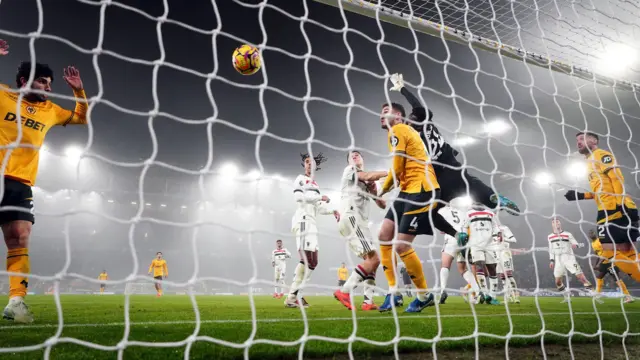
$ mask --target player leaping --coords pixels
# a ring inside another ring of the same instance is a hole
[[[391,290],[378,310],[389,311],[394,306],[400,306],[403,299],[396,286],[395,268],[393,262],[393,246],[406,267],[407,271],[416,286],[416,297],[405,312],[419,312],[434,303],[434,295],[427,290],[427,285],[420,259],[411,244],[418,234],[433,235],[432,221],[436,228],[455,237],[460,234],[437,212],[440,187],[426,149],[417,131],[403,122],[405,111],[401,105],[394,103],[383,105],[381,117],[382,128],[388,131],[388,147],[393,156],[393,164],[379,194],[379,198],[388,192],[399,182],[400,193],[387,213],[381,227],[379,235],[382,266]],[[396,233],[396,222],[398,226],[397,244],[391,245]]]
[[[553,232],[548,236],[550,260],[549,268],[553,270],[556,286],[558,291],[563,293],[564,297],[563,303],[570,300],[570,293],[565,291],[566,289],[563,279],[566,275],[567,271],[575,276],[583,285],[586,290],[591,291],[592,285],[586,278],[574,255],[573,249],[578,247],[578,243],[571,233],[562,230],[561,221],[555,217],[552,221],[552,226]]]
[[[350,294],[358,284],[365,282],[364,301],[361,307],[363,311],[376,310],[377,306],[373,302],[373,295],[375,284],[375,277],[380,261],[368,224],[369,218],[370,193],[377,194],[375,181],[387,176],[387,172],[381,171],[364,172],[364,162],[361,153],[357,151],[351,151],[348,156],[348,166],[344,169],[341,180],[341,219],[339,223],[339,229],[341,234],[354,254],[364,260],[354,270],[343,286],[334,292],[334,297],[346,307],[352,309]],[[386,206],[384,200],[377,199],[376,204],[383,210]]]
[[[34,221],[32,185],[34,186],[38,169],[39,151],[49,130],[55,126],[64,126],[72,124],[87,124],[87,113],[88,107],[82,81],[78,70],[71,65],[63,70],[63,79],[70,86],[77,100],[74,111],[64,109],[49,100],[46,94],[52,90],[51,86],[54,79],[53,72],[46,64],[24,62],[19,65],[16,77],[16,88],[29,88],[40,92],[27,92],[18,104],[19,94],[6,85],[0,85],[0,115],[5,120],[0,123],[0,156],[3,160],[4,172],[4,191],[0,206],[5,207],[9,206],[21,209],[8,210],[0,213],[0,223],[7,248],[6,271],[14,274],[9,276],[9,302],[3,312],[3,318],[17,322],[28,323],[33,322],[33,316],[24,300],[27,294],[28,280],[27,274],[31,271],[28,253],[29,239]],[[7,55],[9,47],[6,41],[0,39],[0,55]],[[27,83],[33,66],[33,83]]]
[[[584,193],[573,190],[566,191],[565,198],[570,201],[589,199],[595,199],[598,211],[597,216],[597,231],[602,247],[602,256],[610,260],[613,264],[632,277],[636,282],[640,282],[640,271],[638,267],[636,251],[632,243],[640,239],[640,234],[637,227],[638,221],[638,211],[636,205],[630,197],[624,193],[624,177],[611,152],[598,148],[599,138],[597,134],[589,132],[578,132],[576,138],[578,152],[587,158],[589,174],[588,175],[591,192]]]
[[[274,279],[276,284],[273,296],[275,298],[282,298],[284,295],[284,289],[286,273],[286,260],[291,258],[291,253],[285,248],[283,248],[283,242],[279,238],[276,242],[276,249],[272,251],[272,266],[274,269]]]
[[[319,186],[314,179],[314,172],[320,170],[319,165],[326,161],[325,157],[320,153],[313,158],[308,154],[301,154],[305,174],[297,176],[294,182],[294,198],[296,202],[296,210],[292,220],[292,231],[296,237],[296,244],[300,257],[300,261],[294,272],[294,278],[288,295],[284,302],[285,306],[292,308],[301,306],[308,307],[308,302],[302,297],[298,301],[298,294],[304,284],[308,283],[312,273],[318,263],[318,243],[316,219],[318,213],[328,215],[332,214],[339,222],[341,214],[336,210],[331,210],[328,206],[330,199],[325,195],[321,195]]]
[[[618,286],[625,297],[624,303],[630,303],[634,301],[629,292],[624,282],[620,277],[620,273],[618,267],[614,265],[607,259],[602,256],[602,245],[596,231],[592,229],[589,232],[589,236],[592,248],[596,256],[593,266],[596,278],[596,287],[595,292],[597,301],[601,303],[600,296],[604,282],[605,277],[609,274],[614,277]]]
[[[402,74],[392,74],[391,79],[393,86],[390,90],[401,92],[412,107],[412,111],[406,120],[407,124],[417,130],[426,146],[437,178],[441,186],[440,200],[447,203],[457,197],[469,194],[474,201],[481,203],[489,208],[495,209],[498,205],[516,216],[520,211],[515,203],[502,195],[498,194],[489,186],[476,177],[469,174],[462,164],[456,158],[458,152],[446,142],[433,122],[433,112],[425,108],[418,99],[405,87]]]

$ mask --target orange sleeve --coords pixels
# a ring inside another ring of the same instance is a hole
[[[84,90],[76,91],[74,89],[74,95],[76,98],[76,105],[74,111],[71,111],[63,108],[56,105],[55,111],[56,109],[57,124],[64,126],[71,124],[87,124],[87,119],[88,105],[86,95]]]
[[[593,199],[595,197],[594,193],[590,192],[586,192],[585,194],[584,192],[585,199]]]
[[[155,259],[153,260],[152,261],[149,267],[148,273],[151,273],[152,272]]]
[[[166,261],[164,261],[163,266],[164,276],[168,276],[168,269]]]

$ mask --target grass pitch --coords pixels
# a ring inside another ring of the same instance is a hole
[[[425,309],[421,314],[387,313],[355,311],[355,316],[331,297],[307,297],[311,307],[305,310],[306,323],[300,310],[283,308],[283,301],[264,296],[254,296],[253,302],[246,296],[196,296],[197,314],[189,296],[130,296],[129,329],[125,325],[125,300],[124,296],[61,295],[62,319],[58,315],[53,296],[29,296],[28,301],[36,318],[35,324],[21,325],[0,321],[0,358],[23,359],[41,359],[48,351],[53,359],[116,359],[120,350],[124,359],[185,359],[185,353],[192,359],[223,359],[249,357],[258,359],[295,358],[302,352],[305,358],[348,358],[349,349],[358,358],[376,358],[394,354],[394,346],[400,353],[430,353],[434,338],[437,352],[466,351],[472,354],[475,347],[474,333],[480,333],[478,340],[483,347],[504,349],[505,339],[510,333],[509,348],[534,346],[539,351],[543,331],[545,344],[569,344],[569,335],[574,348],[586,343],[595,343],[590,347],[598,352],[590,355],[600,358],[599,344],[622,344],[621,334],[627,333],[625,344],[632,346],[639,343],[640,327],[640,302],[622,306],[620,299],[606,299],[604,304],[594,306],[590,298],[573,298],[571,306],[560,303],[561,298],[538,298],[538,306],[533,298],[523,298],[521,304],[505,306],[476,305],[475,312],[459,297],[450,297],[446,305]],[[24,346],[28,351],[6,353]]]

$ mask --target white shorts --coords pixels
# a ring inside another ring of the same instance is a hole
[[[298,224],[294,230],[296,241],[297,250],[302,251],[309,251],[314,252],[318,250],[318,240],[317,233],[318,233],[316,225],[307,221],[303,221]]]
[[[444,237],[444,244],[442,249],[442,253],[444,253],[452,257],[454,257],[458,258],[459,248],[457,244],[457,240],[453,237],[450,235],[446,234]]]
[[[565,276],[567,272],[568,272],[574,275],[577,275],[582,273],[581,267],[576,260],[575,256],[570,254],[563,254],[559,255],[554,255],[555,262],[553,271],[555,278],[560,278]]]
[[[485,263],[489,265],[500,265],[500,255],[499,251],[490,248],[485,251]]]
[[[367,221],[361,220],[358,216],[351,213],[347,213],[342,215],[338,225],[340,233],[347,241],[350,248],[355,255],[362,258],[367,254],[377,250],[373,240]]]
[[[513,260],[512,254],[510,250],[506,249],[506,250],[501,251],[501,258],[499,264],[502,264],[501,265],[503,272],[507,272],[511,271],[512,272],[514,271]]]
[[[280,280],[284,281],[285,279],[286,269],[286,265],[281,265],[279,266],[275,266],[274,269],[274,275],[275,281],[280,281]]]
[[[470,247],[470,262],[474,264],[478,262],[483,262],[490,265],[498,263],[496,259],[495,260],[496,255],[494,251],[486,248]]]

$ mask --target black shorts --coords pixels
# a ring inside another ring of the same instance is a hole
[[[30,186],[16,180],[4,177],[4,195],[0,204],[0,225],[2,225],[18,220],[30,221],[32,223],[36,222],[33,212],[33,194]],[[24,208],[24,211],[16,210],[3,210],[3,208],[8,206]]]
[[[622,207],[623,215],[629,218],[631,223],[635,223],[637,224],[640,220],[639,216],[638,209],[631,209],[626,207]]]
[[[154,279],[159,280],[163,280],[163,276],[155,276]]]
[[[621,218],[609,221],[606,223],[597,225],[597,233],[601,243],[611,243],[622,244],[639,241],[640,233],[637,227],[630,227],[631,222],[628,216],[623,215]]]
[[[106,284],[102,283],[100,285],[101,290],[102,288],[103,290],[106,286]]]
[[[398,233],[416,235],[433,235],[433,231],[430,218],[432,211],[439,208],[435,200],[439,198],[440,189],[432,191],[423,191],[419,193],[412,193],[400,192],[397,199],[393,202],[393,206],[388,211],[385,217],[397,223]]]
[[[440,196],[441,201],[448,203],[455,198],[468,195],[476,201],[480,202],[484,205],[491,208],[496,206],[490,199],[495,193],[491,188],[478,178],[469,174],[466,169],[455,169],[443,166],[434,166],[436,174],[441,191]],[[452,166],[463,166],[456,161]]]
[[[604,275],[609,274],[613,275],[618,272],[618,268],[614,266],[612,262],[608,262],[606,263],[601,263],[598,267],[598,271],[601,272],[599,273]]]
[[[344,286],[344,285],[346,282],[346,280],[338,280],[338,286],[340,287]]]

